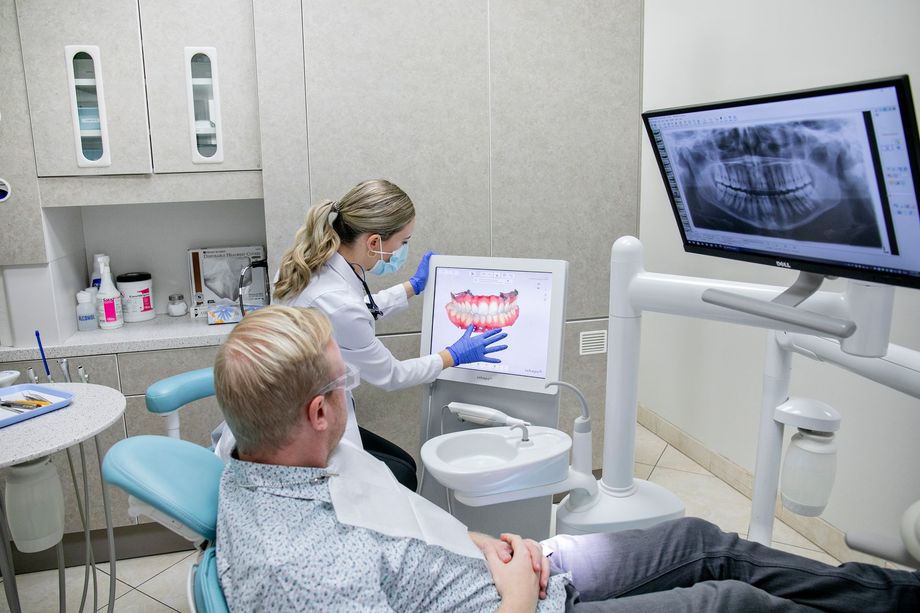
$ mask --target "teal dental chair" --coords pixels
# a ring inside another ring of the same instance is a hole
[[[228,610],[218,580],[215,543],[219,480],[225,465],[210,449],[180,439],[179,410],[191,402],[214,395],[213,368],[205,368],[165,378],[149,386],[145,398],[148,411],[166,416],[166,436],[134,436],[118,442],[108,452],[103,461],[102,473],[105,481],[126,491],[129,495],[129,514],[133,517],[145,515],[195,543],[201,551],[198,561],[189,572],[188,591],[190,609],[205,613],[223,613]]]
[[[122,489],[159,512],[184,526],[207,544],[190,570],[188,585],[188,595],[191,611],[199,613],[227,613],[228,609],[220,586],[216,563],[216,549],[215,545],[219,482],[224,467],[223,462],[208,449],[176,438],[152,435],[140,435],[119,441],[105,455],[102,467],[102,476],[105,481]]]

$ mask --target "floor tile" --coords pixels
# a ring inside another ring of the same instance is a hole
[[[189,569],[197,560],[197,553],[185,558],[139,586],[138,590],[178,611],[183,612],[189,611],[187,599],[187,578]]]
[[[671,445],[667,446],[657,463],[658,467],[668,468],[688,472],[700,474],[712,474],[704,468],[687,456],[679,451]]]
[[[59,609],[58,578],[58,570],[50,570],[17,575],[16,582],[21,608],[26,613],[34,612],[55,611]],[[67,568],[65,572],[65,585],[68,610],[79,610],[84,580],[84,566]],[[109,592],[109,575],[97,571],[97,604],[107,604]],[[85,608],[92,611],[93,580],[90,574],[86,600],[90,604]],[[116,585],[116,598],[130,591],[131,587],[119,581]],[[10,613],[4,594],[0,594],[0,613]]]
[[[686,507],[686,515],[704,518],[719,526],[724,530],[746,535],[749,527],[751,508],[751,501],[742,494],[708,472],[699,474],[663,467],[659,465],[653,471],[649,480],[667,488],[681,499]],[[790,545],[813,550],[820,550],[817,546],[779,520],[775,520],[773,540]]]
[[[118,580],[124,582],[133,587],[137,587],[164,571],[188,557],[195,555],[194,551],[179,552],[117,561],[116,570],[116,576]],[[105,570],[108,571],[108,565],[105,565]]]
[[[663,440],[641,425],[637,424],[635,446],[635,461],[644,464],[655,465],[658,461],[666,447],[667,443]]]
[[[175,613],[175,610],[138,590],[134,589],[122,597],[117,599],[115,605],[115,613]]]
[[[654,467],[653,465],[636,462],[634,464],[634,477],[640,479],[644,480],[648,480]]]

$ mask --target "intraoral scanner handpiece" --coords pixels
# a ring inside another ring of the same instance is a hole
[[[487,426],[497,426],[530,425],[529,422],[512,417],[496,409],[479,405],[457,402],[450,402],[447,406],[450,411],[456,415],[460,420]]]

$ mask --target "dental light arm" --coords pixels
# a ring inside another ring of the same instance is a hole
[[[496,409],[488,407],[459,402],[450,402],[447,406],[448,410],[457,416],[459,420],[486,426],[496,426],[531,425],[529,422],[512,417]]]

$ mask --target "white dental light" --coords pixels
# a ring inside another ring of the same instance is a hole
[[[776,408],[774,418],[778,423],[798,427],[798,432],[792,437],[783,463],[780,486],[782,503],[789,510],[802,516],[818,516],[823,512],[829,500],[835,476],[837,450],[834,433],[840,427],[840,414],[830,406],[817,400],[805,398],[791,398]]]

